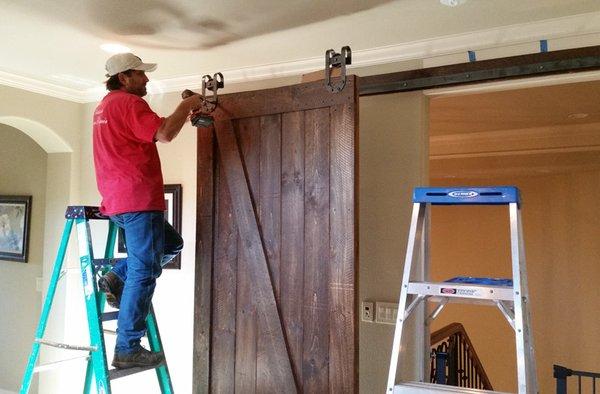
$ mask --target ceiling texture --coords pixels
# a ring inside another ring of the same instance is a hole
[[[145,61],[159,63],[159,68],[151,76],[158,86],[162,82],[163,91],[174,91],[193,82],[199,83],[201,75],[223,71],[227,83],[303,74],[323,67],[324,50],[350,45],[353,51],[353,67],[380,65],[427,58],[434,64],[445,56],[456,56],[449,61],[466,61],[466,50],[480,50],[483,59],[486,50],[524,44],[522,51],[536,50],[536,40],[548,39],[553,50],[570,45],[563,40],[575,36],[594,42],[600,34],[600,2],[596,0],[469,0],[457,7],[446,7],[437,0],[339,0],[319,1],[307,0],[203,1],[181,0],[54,0],[0,0],[0,83],[79,102],[94,101],[98,96],[88,95],[102,83],[104,75],[103,66],[108,55],[99,48],[102,43],[117,43],[127,46]]]

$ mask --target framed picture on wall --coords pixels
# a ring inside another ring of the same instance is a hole
[[[6,260],[22,262],[27,262],[31,206],[32,196],[0,196],[0,260]]]
[[[165,217],[166,221],[171,224],[176,231],[181,235],[182,209],[182,184],[168,184],[164,186],[165,206],[166,204]],[[181,269],[181,253],[163,268],[176,269]]]
[[[166,221],[171,224],[178,233],[181,234],[182,206],[182,184],[169,184],[164,186],[164,196],[166,209],[164,213]],[[117,253],[116,257],[123,257],[126,253],[126,247],[124,234],[122,229],[118,228],[117,247]],[[168,269],[181,269],[181,255],[178,255],[168,264],[163,268]]]

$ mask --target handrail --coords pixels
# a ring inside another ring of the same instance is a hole
[[[554,371],[553,375],[556,381],[557,394],[567,394],[567,378],[570,376],[577,376],[578,380],[578,392],[581,392],[582,386],[582,377],[587,377],[592,378],[592,393],[595,394],[596,392],[596,379],[600,379],[600,373],[596,373],[583,371],[575,371],[559,365],[554,365],[553,367]]]
[[[478,378],[480,387],[473,387],[488,390],[494,390],[471,341],[463,325],[459,323],[452,323],[432,333],[430,337],[430,342],[434,350],[445,348],[452,350],[451,342],[461,348],[471,362],[470,369],[470,373]],[[466,387],[462,385],[463,381],[468,379],[467,372],[463,370],[461,379],[454,383],[459,386]],[[466,360],[462,357],[458,357],[460,363],[464,364]],[[432,380],[434,376],[432,371]],[[461,371],[456,371],[460,373]]]

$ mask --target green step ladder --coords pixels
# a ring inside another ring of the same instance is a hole
[[[104,340],[103,322],[118,319],[118,311],[104,312],[106,297],[104,293],[98,291],[97,280],[101,275],[109,271],[111,266],[119,259],[113,259],[113,253],[117,231],[117,226],[100,213],[97,207],[85,206],[68,206],[65,215],[66,221],[39,323],[19,393],[28,394],[34,373],[54,368],[64,362],[69,362],[75,359],[69,359],[36,366],[41,344],[64,349],[86,351],[87,366],[83,392],[89,394],[93,375],[95,381],[97,394],[111,394],[110,381],[116,379],[151,369],[155,369],[162,394],[174,393],[166,361],[157,367],[118,369],[109,369]],[[76,225],[78,241],[81,273],[83,284],[90,338],[90,346],[73,345],[55,342],[43,338],[57,285],[64,273],[62,269],[73,224]],[[108,235],[103,259],[94,259],[89,220],[109,220]],[[150,311],[146,319],[148,341],[152,352],[163,352],[162,345],[154,311],[151,305]]]

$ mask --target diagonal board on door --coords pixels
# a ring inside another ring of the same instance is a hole
[[[241,253],[245,254],[247,259],[254,263],[249,271],[251,280],[256,296],[261,325],[266,337],[267,362],[271,366],[268,371],[274,387],[285,387],[293,391],[296,385],[293,377],[289,356],[287,351],[273,290],[273,286],[269,272],[263,246],[263,241],[259,233],[258,223],[254,210],[238,147],[231,120],[223,120],[217,122],[215,126],[218,145],[232,203],[234,207],[233,211],[242,247]]]
[[[357,391],[356,242],[357,232],[355,208],[357,111],[355,78],[350,76],[345,90],[336,94],[326,92],[321,81],[280,88],[227,95],[220,98],[214,129],[198,129],[198,163],[196,292],[194,342],[194,392],[239,393],[323,392],[350,393]]]

